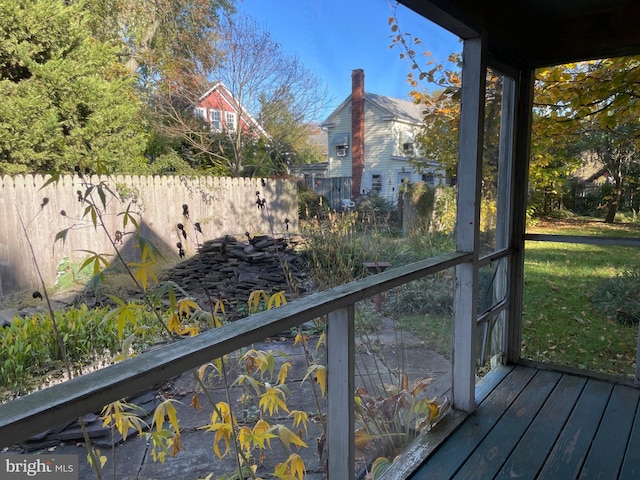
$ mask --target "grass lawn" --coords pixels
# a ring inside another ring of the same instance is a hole
[[[525,264],[523,326],[523,358],[547,362],[615,375],[634,376],[638,327],[620,324],[600,310],[594,301],[603,281],[621,274],[628,268],[640,265],[640,247],[621,247],[527,241],[526,245]],[[621,224],[607,225],[600,221],[583,219],[569,220],[564,219],[556,221],[541,221],[533,228],[527,229],[528,233],[632,237],[640,237],[640,224]]]

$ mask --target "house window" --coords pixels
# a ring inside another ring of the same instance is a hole
[[[216,130],[220,130],[221,128],[221,112],[218,110],[210,109],[209,112],[209,118],[210,128]]]
[[[330,141],[330,148],[335,150],[335,157],[339,158],[343,158],[348,155],[349,143],[349,133],[340,133],[331,136]]]
[[[196,107],[194,113],[196,118],[199,118],[205,121],[206,123],[206,109],[200,107]]]
[[[226,112],[226,117],[225,121],[227,130],[230,131],[235,131],[236,129],[236,114],[232,112]]]
[[[431,185],[432,187],[435,183],[435,178],[433,174],[434,173],[424,173],[426,174],[422,174],[422,181],[427,185]]]
[[[406,131],[400,132],[400,148],[403,155],[413,155],[415,150],[414,145],[414,136],[412,132]]]
[[[373,174],[372,177],[372,192],[375,192],[380,193],[382,189],[382,175],[380,174]]]
[[[398,172],[398,184],[409,183],[411,182],[411,176],[412,176],[411,172]]]

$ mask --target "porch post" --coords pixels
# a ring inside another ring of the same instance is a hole
[[[498,174],[497,214],[496,237],[496,250],[499,251],[508,248],[512,237],[513,185],[513,172],[515,117],[517,82],[512,76],[501,72],[503,77],[502,106],[501,111]],[[507,330],[506,323],[510,321],[508,307],[497,314],[496,318],[490,321],[489,325],[491,336],[490,345],[498,347],[500,351],[491,356],[491,367],[504,363],[507,346],[506,334]],[[510,267],[512,260],[508,257],[502,259],[496,266],[495,286],[493,294],[493,303],[497,304],[505,298],[509,302],[511,272]]]
[[[355,309],[353,303],[347,307],[330,312],[327,317],[327,431],[328,475],[329,480],[355,480],[355,447],[354,424],[355,410],[354,397],[355,389],[354,376],[355,366],[354,328]]]
[[[521,70],[518,78],[515,131],[514,167],[512,222],[511,246],[513,253],[510,263],[510,303],[505,335],[506,341],[505,355],[507,363],[515,363],[519,361],[521,352],[522,324],[522,312],[525,250],[524,237],[526,226],[526,209],[528,201],[528,179],[534,84],[534,70]]]
[[[483,42],[480,37],[464,39],[463,52],[462,85],[459,158],[457,184],[457,223],[456,242],[458,251],[474,253],[472,262],[458,265],[456,269],[452,364],[453,362],[452,400],[454,408],[470,412],[475,409],[476,332],[477,328],[479,233],[482,167],[482,152],[486,78],[486,56]]]

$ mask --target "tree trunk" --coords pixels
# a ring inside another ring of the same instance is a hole
[[[615,217],[618,210],[620,201],[622,194],[622,159],[619,151],[612,148],[609,144],[609,153],[605,156],[608,157],[609,169],[609,174],[613,177],[614,185],[614,189],[612,193],[612,198],[609,200],[607,213],[605,217],[605,223],[614,223]]]
[[[621,189],[617,187],[614,192],[613,197],[609,202],[608,207],[607,214],[606,214],[604,222],[610,224],[614,223],[615,217],[618,209],[621,196]]]
[[[622,195],[622,180],[621,175],[618,173],[614,175],[614,189],[612,193],[612,198],[609,200],[607,213],[605,217],[605,223],[614,223],[616,213],[617,213]]]

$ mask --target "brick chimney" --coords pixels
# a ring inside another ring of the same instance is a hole
[[[353,200],[357,199],[362,193],[362,179],[364,167],[364,71],[361,69],[352,70],[352,87],[351,106],[352,128],[351,126],[352,136],[351,152],[352,162],[352,190],[351,195]]]

